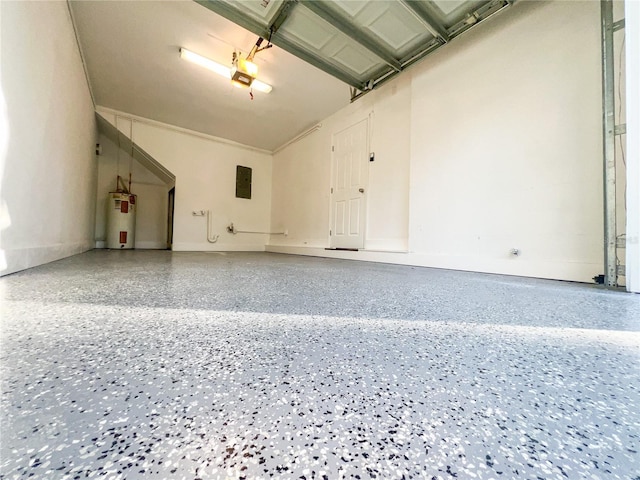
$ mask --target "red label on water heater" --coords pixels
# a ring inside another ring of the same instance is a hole
[[[129,202],[133,205],[135,205],[136,201],[135,203],[135,196],[133,195],[132,194],[129,198]]]
[[[125,231],[120,231],[120,243],[122,243],[126,244],[127,242],[127,232]]]
[[[128,213],[128,210],[129,202],[125,201],[122,201],[121,204],[121,213]]]

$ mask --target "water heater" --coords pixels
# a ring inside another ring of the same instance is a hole
[[[109,192],[107,202],[107,227],[106,246],[110,249],[133,249],[135,240],[136,206],[136,195],[130,193],[116,192]]]

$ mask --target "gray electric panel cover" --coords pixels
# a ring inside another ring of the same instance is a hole
[[[237,166],[236,175],[236,197],[239,198],[251,199],[252,175],[252,169],[248,167],[241,166]]]

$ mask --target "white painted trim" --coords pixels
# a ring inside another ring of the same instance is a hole
[[[322,127],[322,123],[319,123],[294,137],[271,152],[274,155],[289,146],[304,138]]]
[[[135,249],[141,249],[164,250],[168,247],[166,247],[166,242],[150,241],[136,241],[134,245],[135,245]]]
[[[165,242],[149,241],[135,241],[135,249],[142,250],[166,250],[167,248]],[[95,241],[95,249],[106,249],[106,241],[102,240]]]
[[[109,119],[103,115],[113,115],[136,122],[184,134],[189,135],[222,144],[228,145],[247,150],[261,153],[271,155],[271,151],[254,147],[211,135],[168,124],[154,120],[123,112],[98,105],[95,110],[99,114],[107,120]]]
[[[396,253],[361,250],[357,251],[327,250],[316,247],[298,247],[270,245],[265,247],[267,252],[361,261],[455,270],[528,277],[558,280],[560,276],[557,272],[562,271],[561,280],[592,283],[593,272],[602,266],[598,263],[594,264],[550,261],[546,262],[530,262],[520,258],[506,258],[500,262],[495,259],[479,259],[475,257],[463,256],[442,256],[413,253]]]
[[[94,248],[90,242],[79,242],[81,243],[61,244],[55,244],[43,246],[8,249],[3,252],[5,256],[7,267],[0,272],[0,276],[6,275],[61,259],[88,251]]]
[[[265,248],[264,244],[218,244],[220,243],[212,244],[194,243],[182,242],[174,242],[172,246],[172,251],[184,251],[193,252],[212,251],[223,252],[227,251],[242,252],[264,252]]]
[[[626,218],[626,287],[629,292],[640,293],[640,2],[627,0],[625,4],[626,69],[626,112],[627,132],[626,136],[627,190],[626,203],[627,207]]]

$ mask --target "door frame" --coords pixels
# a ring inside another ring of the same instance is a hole
[[[167,220],[167,244],[166,248],[172,251],[174,229],[175,207],[175,186],[168,190]]]
[[[362,210],[363,220],[362,245],[358,250],[365,249],[368,214],[368,207],[369,167],[369,157],[371,137],[371,113],[369,115],[351,123],[346,127],[332,133],[331,138],[331,159],[329,197],[329,219],[328,244],[330,249],[337,249],[344,248],[334,245],[334,235],[332,235],[334,226],[334,198],[333,193],[335,185],[336,163],[335,149],[336,143],[336,137],[340,134],[361,123],[366,122],[365,154],[362,159],[363,163],[363,187],[365,190],[363,197],[363,205]]]

